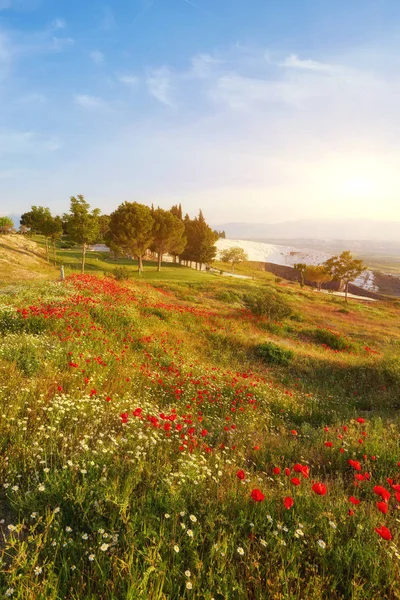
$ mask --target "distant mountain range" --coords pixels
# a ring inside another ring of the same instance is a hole
[[[304,220],[288,221],[270,224],[262,223],[226,223],[217,225],[214,229],[224,230],[227,237],[235,239],[248,239],[268,241],[270,239],[305,240],[309,239],[320,240],[360,240],[371,241],[400,242],[400,221],[379,221],[364,219],[302,219]]]

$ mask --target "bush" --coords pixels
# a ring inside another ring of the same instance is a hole
[[[341,351],[350,349],[352,346],[350,342],[343,336],[339,333],[331,330],[325,329],[315,329],[312,333],[313,338],[319,343],[326,345],[332,349]]]
[[[269,289],[261,294],[248,295],[244,299],[244,304],[254,315],[267,318],[270,321],[279,321],[290,316],[292,314],[292,310],[288,302],[282,294],[278,294],[272,290]]]
[[[131,274],[129,270],[126,266],[119,266],[121,267],[116,267],[112,272],[115,279],[119,281],[126,280],[130,278]]]
[[[287,365],[293,360],[294,356],[294,352],[290,350],[271,342],[266,342],[261,344],[256,347],[256,354],[261,358],[267,362],[280,365]]]

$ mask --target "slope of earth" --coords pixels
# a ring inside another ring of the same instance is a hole
[[[400,334],[399,307],[382,301],[370,305],[314,294],[289,285],[272,285],[267,281],[239,281],[177,269],[183,279],[118,282],[109,277],[71,275],[64,283],[40,283],[3,297],[0,309],[0,479],[0,595],[25,600],[39,598],[48,600],[151,599],[155,600],[338,599],[400,598],[400,401]],[[269,298],[281,316],[279,322],[258,317],[248,310],[249,298]]]
[[[24,236],[15,234],[16,235],[0,235],[0,286],[12,282],[20,282],[25,284],[27,281],[31,281],[45,279],[54,279],[58,276],[56,269],[48,265],[45,260],[45,255],[42,249],[37,243]]]

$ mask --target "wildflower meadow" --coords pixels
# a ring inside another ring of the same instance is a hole
[[[399,308],[394,302],[344,305],[342,300],[266,282],[219,282],[218,278],[199,274],[197,283],[136,280],[118,282],[111,277],[74,274],[61,283],[48,282],[8,289],[0,297],[0,597],[24,600],[257,599],[400,599],[400,371],[398,364],[400,345]],[[289,308],[282,322],[255,316],[243,301],[245,287],[258,294],[270,288]]]

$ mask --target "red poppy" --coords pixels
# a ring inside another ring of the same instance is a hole
[[[291,430],[292,435],[297,436],[298,435],[297,431],[293,429],[294,430]]]
[[[350,509],[348,512],[349,517],[350,516],[353,516],[355,514],[353,510]]]
[[[355,460],[349,459],[348,462],[354,469],[360,471],[361,469],[361,464],[360,462]]]
[[[361,424],[365,423],[365,419],[361,417],[358,417],[356,420],[357,422]]]
[[[298,478],[294,477],[291,479],[291,483],[296,486],[298,486],[302,483],[301,482]]]
[[[327,447],[332,447],[333,443],[331,441],[327,441],[323,444]]]
[[[321,495],[326,495],[327,491],[327,490],[326,486],[322,483],[318,483],[320,482],[316,483],[312,486],[312,489],[316,494]]]
[[[290,469],[286,467],[285,470],[285,474],[286,476],[290,476],[290,472],[291,473]]]
[[[309,476],[309,467],[306,465],[302,465],[297,463],[293,466],[293,470],[297,473],[301,473],[305,478],[308,478]]]
[[[398,484],[392,484],[391,486],[393,490],[397,491],[395,492],[400,492],[400,485]]]
[[[387,502],[390,498],[391,496],[390,492],[385,488],[382,486],[375,486],[373,489],[374,493],[382,497],[383,500]]]
[[[257,489],[253,489],[251,493],[251,496],[254,501],[259,502],[263,501],[265,498],[264,494],[258,489],[256,488]]]
[[[360,504],[360,500],[354,497],[355,496],[350,496],[348,500],[354,505],[356,505]]]
[[[395,496],[397,501],[400,503],[400,492],[395,492]]]
[[[137,408],[133,411],[133,415],[137,417],[141,416],[142,413],[142,409],[141,408]]]
[[[375,528],[375,530],[384,540],[388,541],[392,539],[392,536],[390,531],[387,527],[383,526],[379,527],[381,528]]]
[[[276,474],[280,474],[281,470],[279,467],[274,467],[273,469],[273,473]]]
[[[236,474],[237,478],[241,480],[244,480],[245,478],[245,472],[242,470],[238,470]]]
[[[289,510],[294,504],[294,500],[290,497],[285,497],[283,501],[285,508]]]
[[[386,502],[382,501],[381,502],[377,502],[376,504],[379,511],[386,515],[388,511],[388,505]]]

